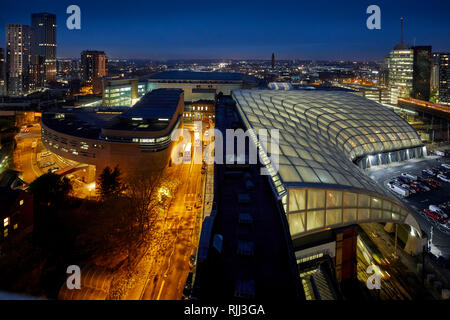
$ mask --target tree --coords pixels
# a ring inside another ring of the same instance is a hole
[[[116,166],[112,171],[110,167],[105,167],[103,171],[99,177],[99,187],[98,192],[103,202],[104,201],[118,198],[126,188],[125,184],[122,182],[120,169]]]
[[[30,185],[29,189],[33,195],[36,203],[41,204],[45,204],[48,206],[59,206],[66,200],[73,189],[70,180],[54,173],[48,173],[39,177],[33,181]]]
[[[72,186],[70,180],[54,173],[47,173],[34,180],[30,185],[29,189],[34,198],[34,217],[33,236],[35,240],[42,245],[49,247],[55,247],[62,246],[69,234],[64,223],[65,216],[63,210],[72,191]]]

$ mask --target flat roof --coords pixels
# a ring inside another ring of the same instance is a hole
[[[122,113],[119,117],[122,118],[138,118],[151,119],[164,118],[171,119],[177,109],[180,98],[183,93],[183,89],[155,89],[142,97],[135,105],[128,110]]]

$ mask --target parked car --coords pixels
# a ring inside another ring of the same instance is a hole
[[[424,169],[426,170],[422,170],[422,175],[425,177],[433,177],[437,175],[433,172],[433,171],[429,169]]]
[[[422,183],[415,181],[417,182],[413,182],[413,184],[417,186],[420,189],[425,192],[427,192],[431,190],[429,187]]]
[[[444,221],[440,215],[439,214],[428,209],[424,209],[424,211],[427,215],[436,220],[439,222],[444,222]]]
[[[401,187],[407,190],[412,194],[415,194],[416,193],[415,189],[410,186],[406,184],[402,184]]]
[[[441,184],[435,180],[434,179],[426,178],[428,179],[423,179],[423,183],[427,184],[429,187],[434,188],[440,188],[441,186]]]
[[[441,167],[445,168],[446,169],[450,170],[450,164],[444,163],[440,165],[442,166]]]
[[[450,183],[450,178],[443,174],[438,174],[437,177],[438,178],[443,181],[449,183]]]
[[[404,197],[408,197],[410,194],[410,192],[406,189],[396,185],[392,185],[392,187],[389,187],[391,191]]]
[[[400,181],[400,182],[409,184],[412,180],[408,178],[403,176],[400,176],[396,178]]]
[[[413,183],[412,182],[408,185],[411,187],[417,192],[419,192],[423,191],[423,190]]]
[[[416,179],[417,181],[417,176],[412,175],[408,173],[402,173],[401,175],[402,177],[406,177],[407,178],[415,181]]]

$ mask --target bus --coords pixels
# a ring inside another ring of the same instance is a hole
[[[191,160],[191,144],[189,141],[188,145],[187,143],[184,149],[183,158],[183,162],[190,162]]]

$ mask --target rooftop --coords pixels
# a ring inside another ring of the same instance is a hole
[[[250,77],[241,73],[219,72],[202,72],[180,71],[168,71],[158,73],[145,77],[145,79],[152,80],[182,80],[205,81],[242,81],[246,80]]]

